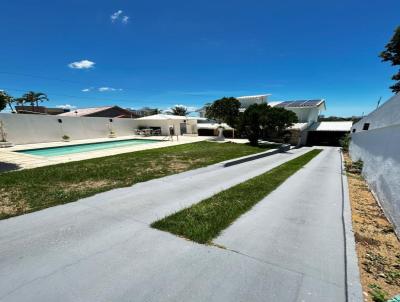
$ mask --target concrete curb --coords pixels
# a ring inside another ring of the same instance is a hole
[[[343,212],[342,217],[343,221],[345,245],[345,256],[346,292],[347,302],[359,302],[363,301],[363,293],[360,278],[358,263],[358,258],[356,253],[356,249],[354,235],[352,228],[352,218],[348,187],[347,176],[345,170],[344,160],[342,152],[340,154],[342,162],[342,184]]]
[[[235,165],[254,160],[258,159],[272,155],[279,153],[285,152],[289,150],[290,150],[290,145],[281,145],[279,148],[270,150],[263,152],[251,155],[246,156],[220,163],[221,165],[222,163],[223,167],[227,167]]]

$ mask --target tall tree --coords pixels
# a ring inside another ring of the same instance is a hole
[[[241,117],[240,124],[241,131],[245,133],[251,145],[257,145],[260,138],[267,132],[276,134],[283,137],[283,131],[298,121],[296,114],[283,108],[271,107],[265,103],[261,104],[253,104],[247,108]]]
[[[21,96],[20,98],[16,98],[15,101],[16,105],[21,106],[24,111],[25,107],[24,109],[25,101]],[[17,113],[17,110],[16,111]]]
[[[386,49],[379,55],[382,59],[382,61],[390,61],[392,66],[395,66],[400,65],[400,25],[395,31],[395,32],[390,41],[385,47]],[[396,93],[400,92],[400,69],[394,76],[393,74],[392,80],[398,81],[394,84],[394,85],[390,87],[394,93]]]
[[[236,98],[230,97],[225,97],[215,101],[210,105],[206,106],[206,112],[205,117],[216,120],[219,123],[225,122],[230,126],[234,128],[238,125],[240,102]]]
[[[1,91],[0,92],[0,111],[2,111],[5,107],[6,109],[7,104],[7,100],[5,92]]]
[[[269,132],[273,132],[278,135],[282,135],[285,129],[291,127],[294,123],[298,122],[298,118],[296,114],[292,111],[279,107],[270,107],[268,111],[265,124],[263,125]]]
[[[34,111],[34,106],[38,107],[38,103],[40,102],[47,101],[49,100],[46,94],[39,92],[29,91],[23,95],[21,99],[25,102],[30,103],[31,107],[32,107],[32,111]]]
[[[171,110],[174,116],[175,115],[182,116],[186,116],[188,113],[188,111],[186,107],[182,106],[176,106],[172,108],[171,109]]]
[[[11,112],[15,112],[14,107],[13,109],[13,104],[15,101],[14,97],[13,97],[6,92],[4,91],[0,91],[0,99],[2,99],[5,104],[8,105],[11,111]]]
[[[245,111],[241,116],[240,121],[240,126],[241,132],[245,133],[246,137],[249,139],[250,145],[257,146],[260,138],[262,134],[262,125],[266,123],[268,112],[269,106],[266,104],[251,104]]]

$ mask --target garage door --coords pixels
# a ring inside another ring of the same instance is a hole
[[[307,137],[307,145],[311,146],[315,145],[328,146],[340,146],[340,139],[344,137],[345,136],[347,132],[343,131],[309,131]]]

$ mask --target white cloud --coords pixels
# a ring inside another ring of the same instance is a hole
[[[127,24],[129,20],[129,16],[123,16],[121,21],[122,23]]]
[[[123,12],[122,10],[119,10],[117,11],[110,16],[112,22],[116,21],[121,16]]]
[[[123,11],[121,10],[119,10],[115,12],[110,16],[111,22],[113,22],[120,21],[121,23],[126,24],[128,23],[130,17],[126,15],[123,15]]]
[[[121,91],[124,90],[120,88],[116,89],[118,88],[106,87],[99,87],[98,90],[99,92],[103,92],[116,91]]]
[[[57,108],[68,109],[76,109],[77,107],[73,105],[67,104],[63,104],[65,105],[58,105]]]
[[[86,59],[84,60],[78,61],[68,64],[69,67],[73,69],[89,69],[94,67],[95,64],[96,63]]]
[[[187,108],[188,112],[196,112],[199,108],[198,107],[190,106],[188,107]]]
[[[176,107],[184,107],[189,113],[194,112],[199,109],[198,108],[198,107],[191,106],[187,106],[182,104],[177,104],[173,106],[162,111],[165,113],[172,113],[172,109]]]
[[[109,92],[118,91],[122,91],[124,90],[120,88],[106,87],[108,86],[103,86],[101,87],[90,87],[82,89],[81,91],[86,93],[89,92],[95,91],[102,92]]]
[[[188,106],[181,104],[177,104],[173,107],[182,107],[186,108],[187,111],[191,112],[195,111],[199,109],[200,108],[192,106]]]

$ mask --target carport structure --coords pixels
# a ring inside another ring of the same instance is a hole
[[[340,146],[340,139],[344,137],[348,133],[350,132],[352,125],[353,121],[328,121],[326,122],[318,122],[311,125],[308,130],[307,137],[307,145],[313,145],[336,146]]]

